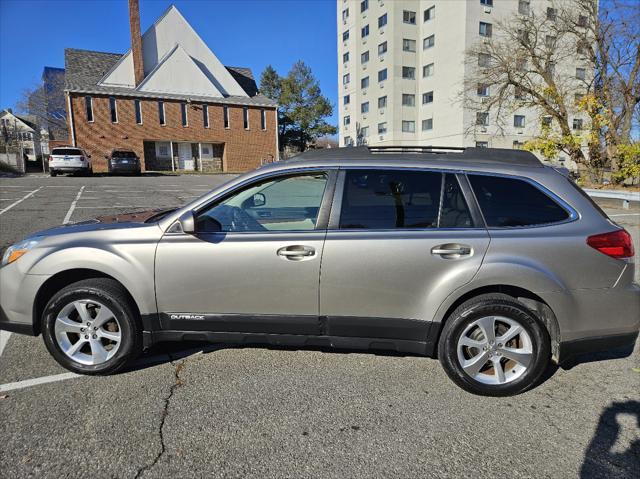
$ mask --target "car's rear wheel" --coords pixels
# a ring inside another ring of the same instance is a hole
[[[85,374],[110,374],[116,372],[140,353],[140,330],[136,315],[126,292],[116,281],[104,278],[94,278],[74,283],[62,289],[51,298],[44,311],[42,328],[45,344],[52,355],[62,366],[74,372]]]
[[[464,389],[475,394],[494,396],[507,396],[521,393],[536,385],[548,366],[550,359],[550,340],[547,330],[538,318],[520,302],[506,295],[496,294],[479,296],[462,304],[454,311],[446,322],[439,341],[439,358],[446,372],[453,381]]]

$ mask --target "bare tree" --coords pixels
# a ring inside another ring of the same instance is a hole
[[[39,128],[43,128],[51,134],[52,139],[59,139],[67,137],[66,109],[64,102],[64,77],[60,75],[51,78],[47,84],[39,84],[32,88],[24,90],[21,97],[16,106],[19,111],[28,115],[32,118]]]
[[[548,156],[563,150],[577,163],[589,166],[601,166],[605,160],[615,165],[617,145],[630,142],[634,115],[638,115],[638,104],[640,100],[640,3],[636,0],[611,0],[599,11],[598,0],[563,0],[548,3],[545,9],[521,10],[508,19],[495,23],[491,40],[478,42],[467,53],[467,78],[464,89],[464,102],[479,114],[477,123],[483,123],[485,113],[490,113],[496,127],[502,132],[510,113],[523,106],[537,112],[541,135],[527,146]],[[488,88],[491,96],[480,96]],[[479,125],[467,125],[472,131]],[[586,146],[590,155],[585,155]]]

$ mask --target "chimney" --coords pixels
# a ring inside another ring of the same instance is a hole
[[[137,87],[144,79],[144,69],[142,53],[142,44],[140,28],[139,1],[137,0],[129,0],[129,14],[131,37],[131,49],[133,58],[135,86]]]

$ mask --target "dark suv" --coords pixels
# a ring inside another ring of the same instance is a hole
[[[141,173],[141,167],[140,160],[134,151],[123,149],[113,149],[110,154],[105,156],[108,162],[108,170],[109,174],[126,173],[140,175]]]

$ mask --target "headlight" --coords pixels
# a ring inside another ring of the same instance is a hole
[[[36,238],[27,239],[17,243],[11,246],[6,250],[4,254],[0,265],[3,266],[7,265],[17,260],[22,256],[28,251],[33,248],[41,241],[42,237],[34,237]]]

